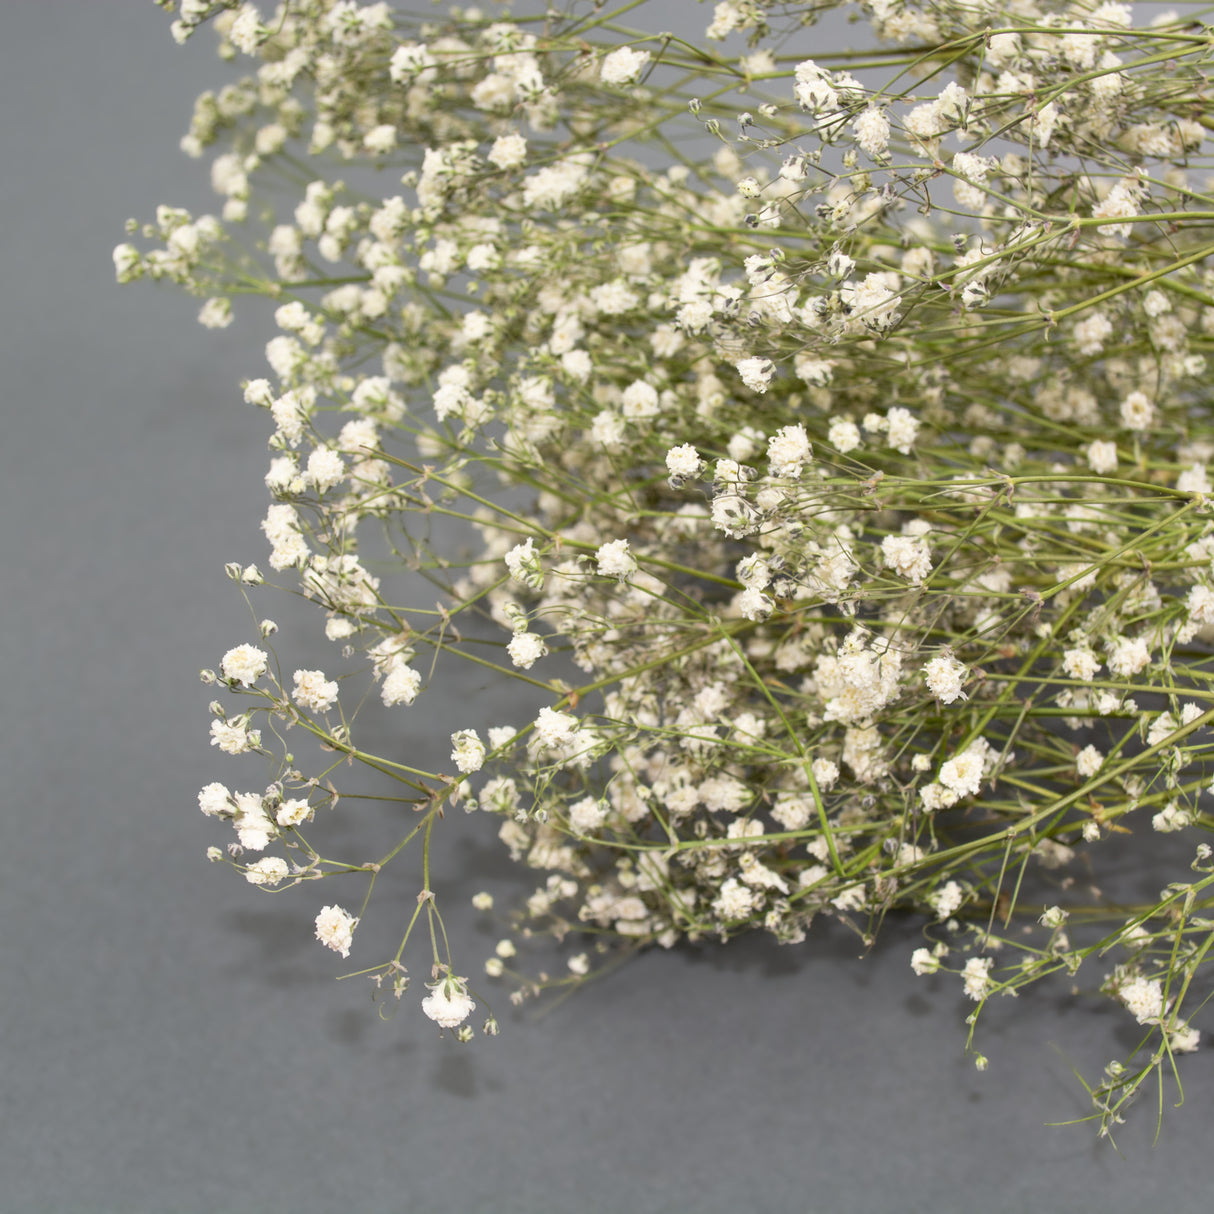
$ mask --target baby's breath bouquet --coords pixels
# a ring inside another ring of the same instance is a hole
[[[114,252],[119,281],[167,278],[204,298],[200,322],[218,328],[263,295],[280,330],[242,389],[270,435],[265,564],[229,567],[243,588],[274,581],[313,602],[334,648],[325,669],[295,669],[269,620],[221,657],[210,742],[227,755],[258,752],[274,769],[262,792],[208,784],[199,805],[227,827],[219,859],[267,890],[330,881],[339,892],[307,904],[320,942],[348,957],[385,881],[412,883],[395,956],[361,958],[358,969],[400,1000],[420,970],[423,1013],[465,1041],[497,980],[515,1000],[582,980],[620,949],[732,937],[750,929],[811,949],[815,917],[843,920],[869,945],[889,913],[918,915],[924,940],[908,959],[916,974],[951,973],[972,1001],[970,1048],[982,1006],[1050,975],[1109,996],[1142,1031],[1136,1049],[1087,1086],[1105,1134],[1148,1080],[1163,1084],[1200,1040],[1193,1018],[1208,996],[1214,868],[1203,801],[1214,707],[1213,401],[1205,352],[1214,338],[1214,187],[1205,150],[1213,34],[1199,12],[1079,0],[857,0],[852,49],[826,50],[815,26],[840,2],[676,1],[657,11],[568,0],[541,14],[454,8],[423,17],[351,0],[286,0],[273,13],[239,1],[180,0],[171,30],[180,43],[210,20],[225,58],[246,57],[248,76],[198,100],[184,151],[209,158],[220,217],[163,207]],[[484,964],[447,939],[429,860],[452,807],[476,813],[532,877],[515,933],[563,939],[568,972],[558,980],[530,973],[507,939]],[[360,718],[421,713],[456,660],[526,691],[517,719],[483,719],[472,701],[447,757],[364,750]],[[401,837],[375,864],[329,857],[333,820],[358,812],[333,783],[359,765],[397,783]],[[1119,903],[1087,879],[1127,841],[1176,865],[1174,879],[1148,903]],[[311,735],[330,762],[303,772],[294,751]]]

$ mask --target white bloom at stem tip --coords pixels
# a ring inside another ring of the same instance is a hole
[[[1175,802],[1169,802],[1163,809],[1152,817],[1152,826],[1155,831],[1161,833],[1174,833],[1184,829],[1192,821],[1190,813]]]
[[[398,704],[412,705],[417,695],[421,684],[421,675],[404,660],[398,659],[384,679],[381,689],[381,698],[386,707]]]
[[[497,137],[486,157],[488,161],[499,169],[506,170],[519,167],[525,163],[527,150],[526,137],[513,133]]]
[[[338,698],[338,685],[335,681],[327,680],[321,670],[295,670],[294,675],[294,683],[293,698],[299,706],[315,711],[326,711]]]
[[[615,577],[621,582],[626,581],[637,569],[637,563],[629,550],[629,543],[625,538],[603,544],[597,549],[596,558],[598,573],[606,577]]]
[[[935,912],[938,919],[942,921],[951,917],[964,901],[965,891],[959,883],[950,880],[935,890],[927,899]]]
[[[962,688],[969,669],[949,653],[944,653],[930,660],[923,669],[929,690],[944,704],[950,704],[959,699],[968,699]]]
[[[883,157],[888,150],[890,125],[882,110],[876,107],[870,107],[859,115],[854,124],[858,144],[870,157],[877,158]]]
[[[910,455],[920,426],[918,419],[907,409],[899,407],[889,409],[883,429],[887,432],[889,446],[903,454]]]
[[[768,458],[772,473],[776,476],[795,478],[801,474],[803,466],[811,457],[811,448],[804,426],[798,423],[782,427],[768,441]]]
[[[1076,757],[1076,770],[1081,777],[1088,778],[1096,774],[1102,765],[1104,756],[1098,748],[1089,744],[1080,751]]]
[[[243,644],[225,652],[221,664],[224,677],[243,686],[251,686],[267,669],[267,653],[251,645]]]
[[[736,361],[735,366],[745,386],[758,393],[766,393],[775,375],[775,367],[771,360],[764,358],[747,358]]]
[[[198,314],[198,323],[204,327],[211,329],[220,329],[228,327],[234,319],[229,299],[221,297],[213,297],[206,301]]]
[[[461,1024],[474,1010],[477,1001],[467,994],[465,979],[449,975],[432,984],[427,984],[431,992],[422,1002],[422,1009],[426,1016],[444,1028],[453,1028]]]
[[[246,879],[252,884],[262,886],[273,886],[279,884],[289,876],[289,868],[285,860],[278,857],[265,857],[248,866],[245,872]]]
[[[1117,470],[1118,460],[1116,442],[1104,440],[1095,440],[1085,448],[1086,457],[1090,469],[1098,475],[1105,476],[1111,475]]]
[[[486,753],[485,747],[475,730],[462,730],[451,734],[452,747],[451,758],[461,773],[468,774],[478,771],[483,765]]]
[[[286,828],[293,828],[312,816],[312,808],[308,801],[303,799],[292,799],[282,802],[278,807],[275,814],[275,820],[279,826]]]
[[[991,984],[989,975],[994,961],[990,958],[971,957],[967,961],[962,972],[965,994],[970,998],[976,1001],[981,1001],[989,991]]]
[[[1063,668],[1068,677],[1089,681],[1095,678],[1102,665],[1100,660],[1087,646],[1081,646],[1064,651],[1063,658]]]
[[[315,935],[318,940],[344,957],[348,957],[352,944],[352,934],[359,921],[339,906],[333,905],[322,908],[315,920]]]
[[[638,50],[627,47],[621,47],[605,56],[600,67],[600,78],[604,84],[619,86],[636,82],[651,57],[650,51]]]
[[[259,11],[252,3],[245,3],[240,8],[228,31],[228,37],[234,47],[246,55],[254,55],[266,31],[261,24]]]
[[[1155,407],[1151,400],[1141,391],[1136,391],[1129,394],[1121,404],[1120,413],[1122,424],[1131,431],[1144,431],[1151,427],[1155,419]]]
[[[507,652],[514,666],[521,669],[530,669],[536,661],[548,654],[548,648],[542,637],[537,634],[524,631],[516,632],[507,646]]]
[[[668,449],[665,460],[668,471],[671,477],[689,478],[698,476],[703,469],[704,464],[695,447],[688,443]]]
[[[535,551],[533,540],[529,537],[525,543],[516,545],[505,554],[504,560],[511,577],[534,590],[542,589],[544,575],[539,554]]]
[[[261,737],[260,731],[247,729],[246,723],[241,719],[230,722],[213,720],[210,727],[211,745],[217,745],[223,752],[234,755],[244,753],[260,746]]]
[[[924,536],[890,536],[884,537],[881,547],[883,566],[919,585],[931,571],[930,549]]]
[[[849,453],[861,446],[863,441],[860,429],[854,422],[846,418],[837,418],[832,421],[828,430],[827,440],[837,451],[843,454]]]
[[[549,747],[562,744],[570,740],[579,727],[579,720],[571,714],[564,713],[545,706],[540,710],[535,722],[535,736],[540,743]]]
[[[332,449],[327,447],[318,447],[311,452],[307,465],[308,480],[313,484],[319,494],[323,494],[341,482],[346,477],[346,470],[342,456]]]
[[[213,782],[201,789],[198,796],[199,807],[203,813],[209,816],[219,816],[232,811],[231,792],[221,783]]]
[[[1118,993],[1120,998],[1127,1008],[1135,1017],[1139,1024],[1158,1023],[1163,1013],[1163,1001],[1162,988],[1159,981],[1136,977],[1124,983]]]

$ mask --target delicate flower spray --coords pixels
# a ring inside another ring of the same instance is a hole
[[[202,325],[227,326],[263,294],[280,330],[242,388],[270,435],[265,565],[228,567],[243,590],[274,578],[323,612],[333,663],[284,666],[268,619],[221,657],[210,742],[226,754],[260,753],[275,769],[264,793],[206,786],[199,807],[232,827],[225,859],[267,892],[341,875],[364,879],[361,904],[313,906],[318,941],[353,956],[375,885],[420,853],[418,893],[394,955],[360,970],[403,998],[409,941],[428,955],[423,1013],[464,1040],[485,993],[457,972],[430,877],[431,846],[451,805],[493,817],[502,843],[541,879],[518,916],[521,933],[578,934],[565,977],[533,979],[512,968],[508,938],[483,967],[518,999],[584,978],[613,943],[637,948],[762,931],[797,945],[820,916],[848,923],[868,945],[889,912],[920,914],[926,941],[909,959],[916,974],[947,974],[980,1009],[1053,973],[1116,1000],[1143,1029],[1139,1048],[1089,1086],[1100,1131],[1109,1132],[1134,1096],[1198,1046],[1214,927],[1206,790],[1214,700],[1214,525],[1208,505],[1214,426],[1206,356],[1214,334],[1214,205],[1205,146],[1211,38],[1186,11],[1135,28],[1127,5],[1029,0],[1008,14],[956,2],[859,4],[885,51],[808,52],[807,27],[826,6],[719,2],[700,45],[637,30],[598,10],[417,19],[351,0],[296,0],[278,7],[182,0],[171,29],[181,42],[212,18],[223,56],[249,62],[245,79],[199,98],[183,150],[209,159],[219,216],[162,207],[113,253],[118,280],[168,279],[203,298]],[[360,747],[362,714],[418,712],[441,651],[550,701],[516,720],[465,719],[431,772]],[[332,754],[395,780],[415,811],[406,834],[374,864],[329,859],[320,842],[338,801],[329,770],[305,775],[287,744],[288,729],[310,735]],[[1126,907],[1075,881],[1125,832],[1183,846],[1182,868],[1153,902]],[[299,192],[260,230],[281,167]],[[386,185],[372,197],[341,183],[364,164]],[[394,571],[430,579],[411,602],[397,602]],[[428,540],[436,516],[463,530],[451,544]],[[381,535],[396,564],[364,555]]]

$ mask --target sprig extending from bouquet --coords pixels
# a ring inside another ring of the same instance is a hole
[[[167,278],[204,297],[203,325],[228,325],[242,295],[267,296],[280,329],[243,396],[271,417],[267,564],[325,611],[334,669],[286,671],[266,638],[234,647],[205,679],[247,699],[238,716],[216,701],[211,741],[227,753],[261,752],[277,766],[264,794],[204,788],[200,806],[236,828],[226,856],[251,881],[274,889],[351,871],[367,875],[362,906],[322,908],[315,934],[346,957],[380,874],[414,843],[422,862],[419,896],[394,957],[365,971],[403,996],[407,942],[424,919],[430,941],[428,1016],[466,1040],[477,994],[456,972],[428,871],[434,828],[447,805],[494,815],[511,856],[542,873],[522,926],[641,946],[764,930],[791,945],[820,914],[845,920],[870,944],[888,912],[919,912],[929,941],[911,959],[918,974],[949,970],[975,1002],[1117,956],[1097,984],[1144,1025],[1143,1049],[1090,1089],[1105,1133],[1143,1083],[1193,1048],[1212,927],[1210,846],[1148,906],[1081,905],[1065,870],[1081,848],[1096,866],[1111,833],[1208,831],[1202,802],[1214,709],[1214,527],[1208,502],[1214,425],[1205,354],[1214,333],[1214,197],[1203,179],[1211,34],[1195,10],[1138,28],[1120,3],[859,4],[880,46],[808,57],[804,29],[833,4],[718,3],[702,44],[625,25],[636,4],[516,18],[470,10],[427,23],[349,0],[294,0],[265,15],[253,5],[183,0],[173,31],[181,42],[213,16],[223,54],[260,60],[253,76],[199,99],[184,150],[211,159],[223,220],[163,207],[141,233],[157,247],[116,249],[118,279]],[[360,748],[358,719],[373,691],[393,711],[426,697],[439,652],[523,683],[551,702],[517,721],[467,720],[442,771],[422,770]],[[327,858],[318,840],[338,795],[329,774],[351,760],[397,781],[414,814],[398,844],[372,865]],[[336,755],[329,770],[305,777],[287,743],[295,727]],[[339,181],[367,163],[390,172],[392,196]],[[509,940],[484,968],[514,977],[516,1000],[549,984],[506,970]],[[578,983],[593,963],[578,951],[563,982]],[[271,186],[294,193],[287,210],[267,210]],[[261,584],[258,567],[231,567],[238,583]]]

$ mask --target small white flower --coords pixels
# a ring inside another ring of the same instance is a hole
[[[364,147],[373,154],[385,154],[391,151],[396,147],[398,134],[395,126],[391,124],[379,124],[366,133],[363,140]]]
[[[768,358],[748,358],[739,360],[734,364],[745,386],[758,393],[766,393],[775,375],[775,366]]]
[[[360,921],[338,906],[334,905],[322,908],[315,921],[315,935],[318,940],[344,957],[348,957],[351,949],[353,931]]]
[[[704,462],[700,457],[695,447],[689,444],[669,448],[666,457],[666,466],[671,477],[690,478],[698,476],[704,467]]]
[[[326,447],[318,447],[310,453],[307,465],[307,474],[309,482],[314,486],[319,494],[323,494],[341,482],[347,474],[343,459],[337,451]]]
[[[320,712],[328,710],[338,697],[338,685],[335,681],[327,680],[321,670],[295,670],[293,698],[301,707]]]
[[[854,124],[858,145],[872,158],[880,158],[887,152],[890,133],[890,125],[882,110],[876,107],[870,107],[861,113]]]
[[[198,315],[198,322],[204,327],[211,329],[220,329],[228,327],[234,319],[230,302],[227,298],[213,297],[205,302]]]
[[[1214,492],[1214,488],[1211,484],[1206,466],[1202,464],[1194,464],[1179,475],[1177,481],[1177,487],[1180,491],[1189,493],[1209,495]]]
[[[600,76],[603,83],[616,86],[626,85],[636,81],[651,57],[650,52],[645,50],[635,50],[629,47],[621,47],[605,56],[600,67]]]
[[[228,31],[228,38],[235,47],[245,55],[254,55],[266,31],[261,24],[259,11],[252,3],[244,3],[240,8]]]
[[[1147,396],[1139,390],[1129,394],[1120,406],[1120,414],[1123,425],[1133,431],[1144,431],[1151,427],[1155,419],[1155,406]]]
[[[1159,812],[1152,817],[1152,826],[1155,831],[1162,833],[1173,833],[1182,830],[1190,824],[1192,819],[1190,813],[1174,802],[1170,802]]]
[[[1098,475],[1105,476],[1113,474],[1117,470],[1118,460],[1116,442],[1103,440],[1095,440],[1086,449],[1086,457],[1090,469]]]
[[[263,886],[273,886],[279,884],[289,876],[289,868],[285,860],[278,857],[265,857],[248,866],[245,872],[246,879],[252,884]]]
[[[530,669],[537,661],[548,653],[548,648],[543,638],[537,634],[523,631],[515,633],[507,646],[507,652],[514,666],[521,669]]]
[[[525,543],[516,545],[506,554],[504,559],[508,570],[514,579],[534,590],[542,589],[544,575],[539,554],[535,551],[532,539],[528,538]]]
[[[991,983],[989,975],[994,961],[990,958],[970,957],[967,961],[962,972],[965,994],[970,998],[976,1001],[981,1001],[989,991]]]
[[[535,734],[538,741],[544,746],[551,747],[560,745],[570,740],[577,731],[580,723],[575,716],[545,707],[540,710],[535,722]]]
[[[218,816],[229,813],[232,809],[231,793],[222,783],[210,783],[199,792],[198,798],[200,810],[208,816]]]
[[[800,476],[804,463],[810,459],[811,448],[804,426],[798,423],[783,427],[768,440],[768,458],[772,473],[776,476],[794,478]]]
[[[829,791],[838,780],[840,775],[840,767],[833,761],[822,757],[813,761],[811,768],[814,780],[817,784],[820,790]]]
[[[451,758],[461,773],[468,774],[478,771],[483,765],[486,753],[486,749],[475,730],[462,730],[451,734],[452,747]]]
[[[381,698],[386,707],[398,704],[412,705],[419,691],[421,683],[421,675],[403,660],[398,659],[392,666],[381,687]]]
[[[275,820],[279,826],[286,828],[293,828],[312,816],[312,808],[306,799],[292,799],[282,802],[278,807],[275,814]]]
[[[629,551],[629,543],[625,538],[600,545],[596,553],[597,570],[601,576],[617,578],[620,582],[624,582],[636,572],[638,566],[636,561]]]
[[[962,688],[968,673],[967,667],[956,659],[950,652],[938,656],[929,661],[923,669],[929,690],[944,704],[950,704],[959,699],[963,700],[967,698]]]
[[[1163,1013],[1163,999],[1161,983],[1157,980],[1148,980],[1141,977],[1136,977],[1122,984],[1118,992],[1119,997],[1140,1024],[1158,1023]]]
[[[1076,758],[1076,766],[1078,774],[1084,778],[1089,778],[1097,773],[1103,763],[1104,756],[1098,748],[1089,744],[1080,751]]]
[[[907,409],[899,407],[889,409],[883,428],[887,431],[888,445],[903,454],[910,454],[917,436],[920,424],[917,418]]]
[[[1115,639],[1111,647],[1108,659],[1109,670],[1116,676],[1123,677],[1139,673],[1151,664],[1150,652],[1144,637],[1128,638],[1123,636]]]
[[[210,727],[211,744],[217,746],[226,753],[234,755],[243,753],[260,746],[260,731],[248,730],[245,722],[239,719],[232,722],[213,720]]]
[[[883,563],[885,567],[908,579],[918,585],[932,570],[930,551],[926,538],[919,536],[894,536],[890,535],[882,541],[881,550]]]
[[[950,880],[932,893],[928,899],[939,920],[945,920],[951,917],[964,901],[964,891],[961,885],[955,881]]]
[[[422,1011],[431,1019],[444,1028],[454,1028],[467,1019],[476,1006],[475,1000],[467,994],[465,979],[449,975],[433,984],[428,984],[431,993],[422,1001]]]
[[[1102,664],[1093,652],[1085,647],[1076,647],[1065,651],[1063,657],[1063,669],[1069,677],[1089,681],[1093,679],[1100,669]]]
[[[225,678],[245,686],[250,686],[266,671],[268,659],[265,652],[251,645],[243,644],[226,652],[220,664]]]
[[[497,137],[485,159],[500,169],[506,170],[518,167],[525,163],[527,150],[526,138],[517,134],[508,134]]]
[[[827,433],[827,441],[840,453],[846,454],[860,447],[863,441],[860,429],[854,422],[846,418],[837,418],[832,421]]]

